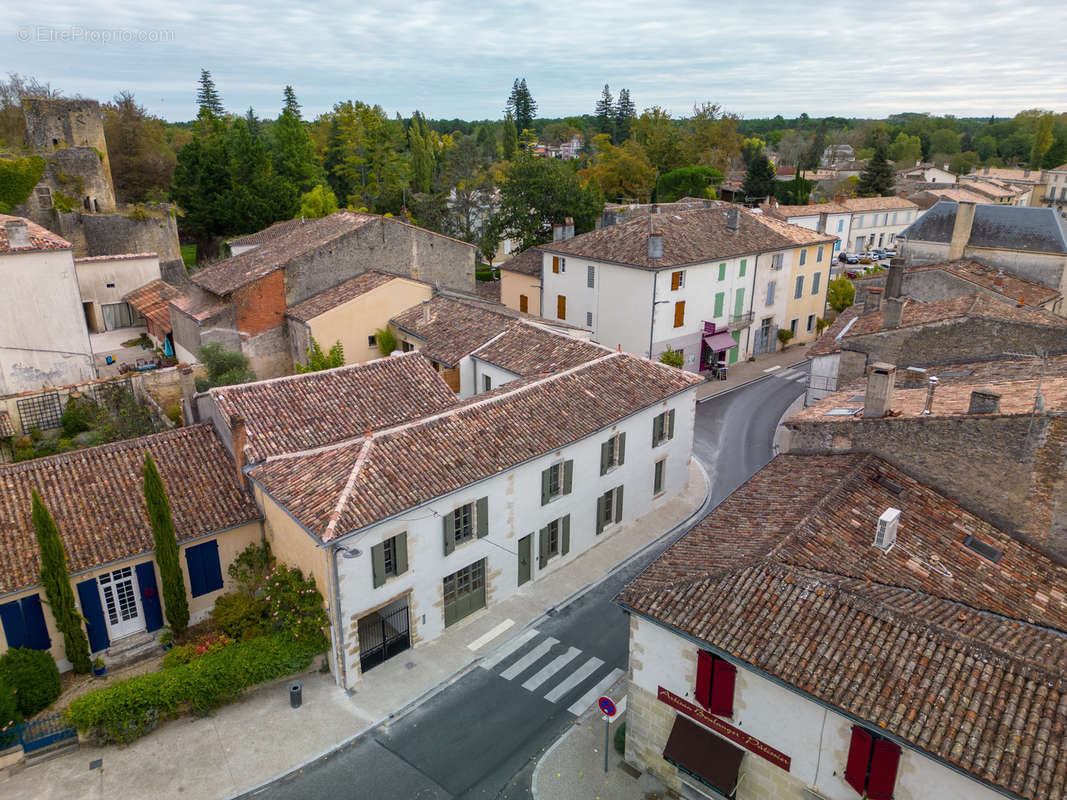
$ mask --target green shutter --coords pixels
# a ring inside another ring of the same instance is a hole
[[[373,579],[373,584],[374,588],[378,588],[384,584],[386,579],[385,572],[384,543],[371,546],[371,555]]]
[[[617,523],[621,521],[622,517],[623,506],[624,486],[618,486],[615,491],[615,516],[614,521]]]
[[[396,565],[396,575],[404,574],[408,570],[407,537],[407,532],[402,532],[395,537],[394,554]]]
[[[551,467],[542,471],[541,490],[541,505],[546,505],[550,499],[550,477]]]
[[[718,280],[721,281],[725,280],[726,272],[726,262],[719,264]]]
[[[674,434],[675,422],[675,410],[671,409],[668,414],[668,420],[667,439],[673,439]]]
[[[447,512],[443,518],[444,544],[444,553],[446,556],[453,552],[455,548],[455,520],[452,512]]]
[[[661,414],[656,416],[653,420],[652,444],[654,448],[662,440],[663,427],[663,415]]]
[[[547,565],[549,558],[549,527],[547,526],[540,530],[539,537],[539,569],[544,569]]]
[[[561,555],[565,555],[569,552],[570,544],[570,514],[566,514],[562,519],[561,524]]]
[[[618,456],[617,463],[621,466],[625,460],[625,447],[626,435],[625,432],[618,434]]]
[[[604,496],[598,496],[597,500],[596,519],[596,534],[599,535],[603,530],[605,526],[604,501]]]
[[[563,484],[562,493],[565,495],[571,493],[573,481],[573,460],[567,460],[563,466]]]
[[[485,538],[488,534],[488,497],[484,497],[477,500],[475,513],[476,533],[477,538]]]
[[[714,311],[713,316],[717,318],[722,316],[724,303],[725,293],[723,292],[719,292],[715,294],[714,307]]]
[[[745,291],[743,287],[736,290],[734,316],[741,317],[744,313],[744,301]]]
[[[744,277],[746,273],[747,261],[746,259],[740,259],[739,277]]]

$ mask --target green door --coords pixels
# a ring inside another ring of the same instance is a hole
[[[485,576],[485,558],[446,577],[443,583],[444,605],[444,617],[446,627],[460,620],[486,605]]]
[[[527,582],[531,579],[532,539],[532,533],[519,539],[518,552],[518,585],[520,586]]]
[[[728,360],[728,364],[732,364],[736,363],[738,359],[740,331],[734,331],[732,334],[734,341],[739,344],[729,350]]]

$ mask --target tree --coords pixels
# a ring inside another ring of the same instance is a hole
[[[67,568],[67,556],[54,519],[34,488],[31,492],[32,502],[32,517],[40,554],[40,575],[50,609],[57,628],[63,635],[66,655],[76,673],[88,673],[91,667],[89,645],[75,601]]]
[[[1066,163],[1067,163],[1067,137],[1056,139],[1045,155],[1043,165],[1043,169],[1054,169]]]
[[[283,92],[284,107],[282,111],[290,113],[299,120],[301,117],[301,107],[296,98],[295,93],[291,85],[286,85]]]
[[[804,178],[800,169],[797,170],[792,181],[775,181],[774,196],[782,205],[806,205],[816,182]]]
[[[252,136],[243,118],[236,118],[230,124],[224,142],[229,179],[226,193],[220,198],[225,204],[222,220],[227,233],[248,233],[262,230],[279,220],[291,219],[297,212],[300,189],[309,190],[315,183],[307,173],[311,166],[300,162],[299,157],[289,144],[279,151],[279,165],[287,172],[283,176],[275,170],[265,142]],[[277,133],[285,130],[285,120],[301,125],[289,115],[285,114],[275,127]],[[307,136],[301,130],[294,133],[294,137]]]
[[[413,116],[408,131],[408,145],[411,156],[412,182],[413,191],[425,193],[430,191],[433,176],[434,158],[429,139],[430,132],[427,128],[424,119],[417,110]]]
[[[859,177],[858,192],[860,196],[885,196],[891,193],[895,178],[894,170],[887,160],[887,148],[883,142],[879,142],[874,149],[874,153],[867,165]]]
[[[185,585],[169,502],[161,477],[150,455],[146,451],[143,476],[145,504],[154,534],[155,558],[160,570],[165,612],[168,623],[174,632],[180,634],[188,625],[189,615]]]
[[[754,138],[746,138],[741,142],[740,153],[741,157],[747,170],[754,162],[758,158],[765,155],[765,150],[766,144],[762,139]]]
[[[776,180],[774,168],[767,157],[765,152],[761,150],[758,155],[753,156],[746,172],[742,187],[746,204],[753,206],[763,201],[766,197],[774,196]]]
[[[507,102],[507,110],[511,112],[516,124],[517,131],[521,132],[532,128],[537,109],[537,105],[529,91],[525,78],[520,79],[516,78],[513,84],[512,91]]]
[[[944,128],[933,132],[930,137],[930,141],[929,150],[930,154],[940,154],[951,155],[960,152],[960,138],[959,134],[952,130]]]
[[[631,124],[636,114],[636,110],[628,89],[622,88],[616,102],[614,117],[615,143],[623,143],[630,139]]]
[[[799,168],[810,170],[816,170],[820,167],[823,153],[826,147],[826,122],[824,120],[820,122],[813,138],[811,146],[802,162],[796,166]]]
[[[910,166],[922,160],[922,145],[919,137],[910,135],[902,131],[897,136],[888,150],[888,157],[899,165],[905,165]]]
[[[681,149],[681,129],[671,117],[669,113],[657,107],[644,110],[641,116],[631,121],[631,133],[633,138],[642,149],[655,169],[663,174],[687,165]]]
[[[251,135],[256,138],[262,137],[262,123],[255,113],[253,107],[249,106],[244,118],[247,126]]]
[[[202,69],[199,81],[199,88],[197,96],[198,105],[201,111],[206,111],[216,117],[223,117],[225,113],[220,97],[216,89],[210,72],[206,69]]]
[[[300,208],[298,214],[299,218],[319,218],[327,216],[339,210],[338,202],[333,192],[324,185],[318,185],[300,197]]]
[[[1045,155],[1052,146],[1054,137],[1053,132],[1054,117],[1052,113],[1044,113],[1038,118],[1035,129],[1033,143],[1028,162],[1031,169],[1040,169]]]
[[[390,329],[387,327],[382,329],[378,329],[375,334],[375,341],[378,348],[383,357],[388,356],[397,349],[397,341],[395,336]]]
[[[272,129],[274,170],[279,179],[292,185],[296,195],[306,193],[323,181],[323,175],[314,144],[304,124],[300,119],[299,108],[291,86],[285,87],[284,108]]]
[[[502,134],[502,146],[504,159],[510,161],[514,155],[516,151],[518,143],[518,132],[513,114],[510,110],[506,112]]]
[[[779,328],[776,335],[784,350],[788,347],[788,342],[792,339],[794,335],[790,329],[786,328]]]
[[[844,275],[829,282],[827,288],[827,304],[838,313],[842,312],[853,304],[855,297],[855,288],[851,281]]]
[[[218,256],[221,236],[229,232],[231,210],[228,203],[231,182],[224,138],[226,124],[204,107],[194,126],[194,138],[179,151],[169,193],[169,198],[182,209],[182,229],[196,239],[198,264],[208,263]]]
[[[685,123],[688,134],[683,143],[683,150],[687,163],[710,166],[725,173],[728,169],[730,160],[739,154],[742,138],[738,130],[739,119],[736,115],[724,113],[717,104],[705,103],[694,107],[694,113]]]
[[[609,84],[605,84],[600,98],[595,102],[594,112],[596,119],[596,129],[598,134],[606,134],[610,137],[612,141],[615,141],[615,120],[614,101],[609,88]]]
[[[669,348],[660,354],[659,358],[660,362],[669,366],[680,368],[684,367],[684,353],[680,350],[673,350]]]
[[[197,379],[197,391],[204,391],[212,387],[240,384],[256,380],[255,374],[249,367],[248,358],[243,353],[225,350],[219,342],[210,342],[197,350],[197,358],[208,369],[208,380]]]
[[[295,365],[297,373],[309,373],[344,366],[345,362],[342,343],[338,339],[327,353],[323,353],[321,347],[315,338],[311,337],[310,346],[307,350],[308,362],[306,366],[298,363]]]
[[[635,199],[642,202],[650,199],[656,178],[655,171],[641,148],[635,142],[627,141],[621,148],[613,145],[608,134],[604,133],[595,136],[594,147],[596,153],[593,163],[579,173],[583,180],[596,182],[604,196],[613,200]]]
[[[174,172],[177,157],[167,141],[165,122],[152,116],[136,102],[133,93],[122,91],[105,110],[104,129],[108,152],[108,159],[117,201],[121,203],[131,203],[164,200]]]
[[[674,202],[684,197],[693,197],[714,199],[716,195],[713,187],[722,182],[724,178],[723,174],[709,167],[699,166],[678,168],[660,176],[656,186],[656,201],[665,203]]]

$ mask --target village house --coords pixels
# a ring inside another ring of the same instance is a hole
[[[1046,204],[1062,216],[1067,208],[1067,163],[1047,171],[1047,185],[1044,200]]]
[[[543,257],[540,247],[531,247],[514,256],[500,266],[500,301],[509,308],[524,313],[537,313],[541,307],[541,272]]]
[[[700,522],[625,588],[616,601],[631,615],[626,761],[653,773],[683,797],[748,800],[911,800],[945,798],[1042,800],[1062,796],[1067,748],[1062,720],[1067,659],[1067,569],[916,478],[872,454],[858,453],[829,456],[779,455]]]
[[[834,243],[833,254],[835,258],[842,248],[842,241],[846,244],[851,241],[850,234],[851,230],[852,212],[837,202],[815,203],[808,205],[783,205],[772,199],[770,202],[760,204],[759,209],[769,216],[794,225],[837,237]]]
[[[1017,188],[1022,192],[1020,205],[1029,206],[1041,206],[1045,197],[1048,180],[1047,171],[1023,168],[988,167],[976,167],[969,175],[961,175],[959,179],[960,185],[965,187],[974,183],[994,181],[1002,185],[1006,185]]]
[[[848,198],[840,200],[840,204],[852,213],[850,232],[853,250],[860,253],[873,249],[881,249],[895,246],[896,238],[916,219],[924,213],[915,203],[901,197],[873,197],[869,198]]]
[[[123,301],[127,303],[133,314],[140,315],[146,326],[146,333],[153,344],[168,356],[174,356],[175,352],[169,302],[182,295],[181,290],[159,278],[149,282],[122,297]]]

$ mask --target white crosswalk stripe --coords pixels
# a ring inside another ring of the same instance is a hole
[[[526,631],[497,650],[488,658],[479,665],[484,669],[490,670],[494,668],[536,636],[538,635],[537,629],[531,629]]]
[[[567,652],[559,656],[544,667],[528,680],[522,684],[523,688],[529,691],[534,691],[539,687],[547,680],[558,672],[582,652],[577,648],[571,647]]]
[[[609,675],[593,687],[580,699],[570,706],[569,712],[575,716],[579,716],[595,702],[597,698],[621,677],[624,673],[623,669],[614,669]]]
[[[539,644],[533,649],[500,674],[500,676],[506,680],[511,681],[547,654],[558,641],[556,638],[548,637]]]
[[[597,657],[591,657],[544,696],[547,701],[555,703],[569,692],[585,681],[605,663]]]

